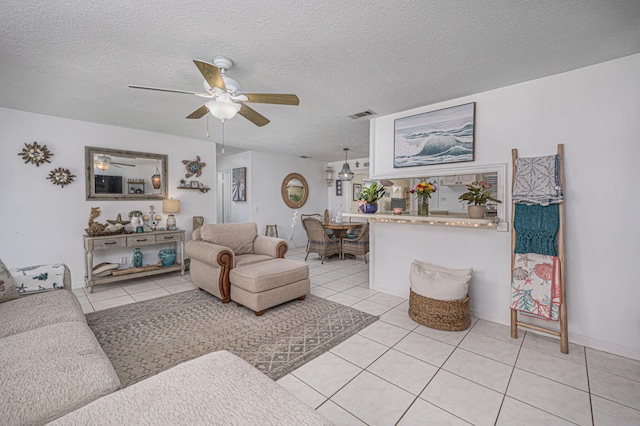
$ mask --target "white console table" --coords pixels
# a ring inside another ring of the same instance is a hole
[[[84,237],[85,260],[85,282],[90,294],[93,290],[93,286],[97,284],[102,284],[128,280],[148,276],[177,271],[181,271],[183,276],[185,272],[184,265],[184,254],[185,230],[174,230],[172,231],[158,231],[141,233],[119,234],[120,235],[94,237],[85,235]],[[93,258],[94,250],[104,250],[117,248],[138,247],[148,245],[158,245],[167,243],[174,243],[176,247],[180,244],[179,255],[179,263],[153,270],[138,272],[116,276],[96,277],[93,276]]]

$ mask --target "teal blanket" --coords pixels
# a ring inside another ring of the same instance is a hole
[[[527,253],[533,253],[552,256],[557,256],[557,234],[559,227],[559,213],[558,204],[551,204],[547,206],[519,204],[515,204],[514,224],[513,224],[516,234],[516,244],[514,252],[522,254]]]

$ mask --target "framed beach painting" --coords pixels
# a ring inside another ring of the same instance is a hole
[[[475,102],[461,105],[394,120],[394,168],[442,164],[474,161]]]
[[[232,169],[232,201],[246,201],[246,167]]]

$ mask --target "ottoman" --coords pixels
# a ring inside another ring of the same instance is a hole
[[[310,284],[308,267],[307,263],[280,258],[274,259],[235,268],[230,271],[230,298],[240,307],[244,305],[253,310],[257,316],[262,315],[266,309],[294,299],[304,300],[305,296],[310,290]]]

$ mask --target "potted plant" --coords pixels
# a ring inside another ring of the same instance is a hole
[[[431,194],[437,191],[437,186],[434,181],[430,183],[423,181],[411,187],[409,192],[417,195],[418,199],[418,215],[427,216],[428,214],[429,199],[431,198]]]
[[[184,179],[180,179],[180,187],[182,188],[186,187],[186,180]]]
[[[373,182],[372,184],[362,189],[359,196],[358,202],[358,206],[360,210],[364,213],[376,213],[378,206],[377,201],[383,197],[386,189],[383,185]]]
[[[459,200],[468,202],[468,214],[470,218],[477,219],[483,218],[485,215],[486,205],[488,201],[492,201],[498,203],[502,202],[491,195],[493,194],[489,189],[493,187],[484,181],[478,182],[476,181],[466,186],[469,191],[460,195]]]

